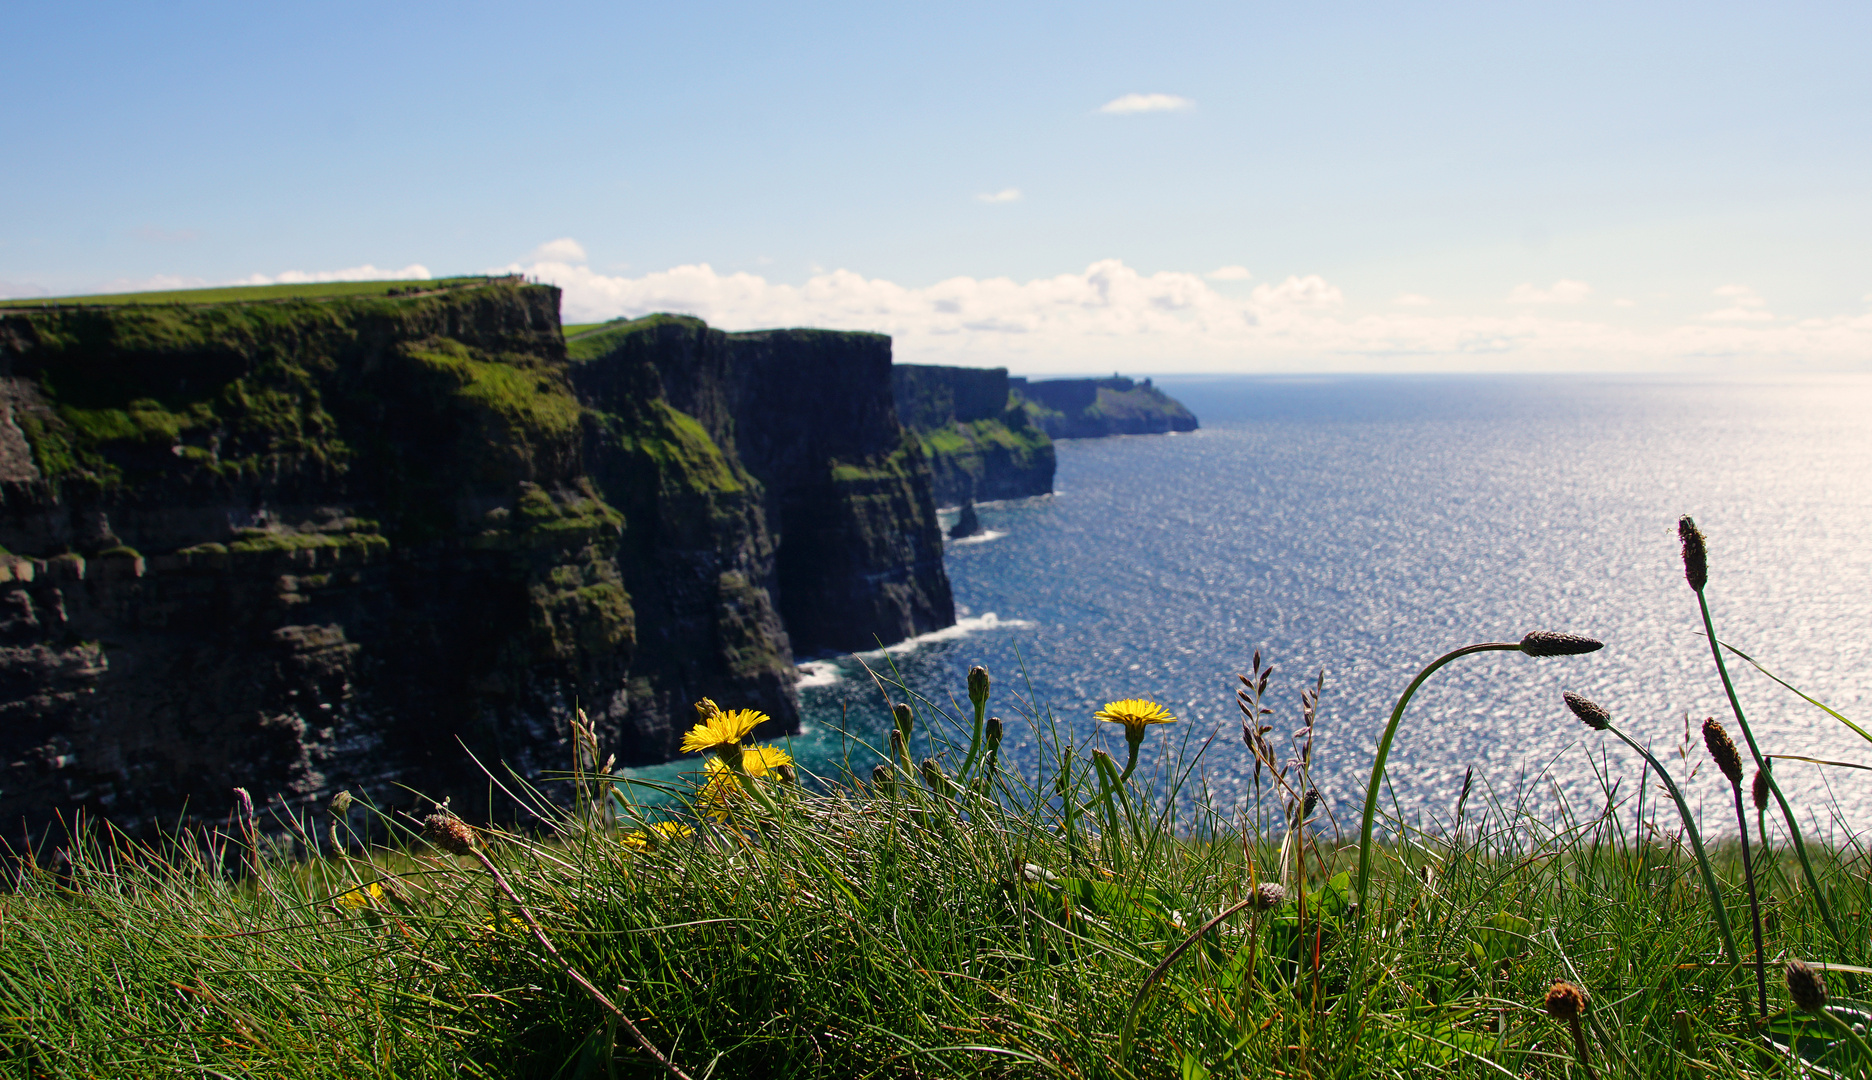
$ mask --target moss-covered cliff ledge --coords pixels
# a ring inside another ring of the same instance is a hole
[[[1010,396],[1010,379],[1005,368],[984,369],[925,365],[896,365],[891,373],[898,416],[913,431],[931,468],[937,501],[947,505],[1049,494],[1057,464],[1051,439]]]
[[[535,777],[570,764],[570,718],[581,707],[622,763],[667,760],[701,695],[765,710],[785,729],[798,723],[793,648],[781,611],[811,649],[869,646],[953,621],[927,469],[894,418],[886,337],[801,331],[726,336],[693,320],[658,317],[604,328],[565,344],[555,289],[506,278],[231,296],[178,294],[165,303],[68,301],[0,309],[0,814],[8,840],[83,811],[134,827],[225,810],[235,786],[292,804],[358,785],[394,803],[409,786],[471,806],[488,788],[461,749]]]
[[[702,432],[755,480],[760,511],[775,545],[775,598],[795,649],[802,655],[868,648],[953,624],[954,614],[928,465],[899,421],[892,393],[890,339],[878,334],[814,330],[779,330],[728,334],[688,317],[658,315],[596,327],[569,339],[574,381],[589,401],[612,402],[658,394],[699,424]]]
[[[1140,382],[1121,376],[1099,379],[1058,379],[1044,380],[1012,379],[1012,391],[1035,423],[1054,439],[1097,437],[1122,434],[1155,434],[1197,430],[1198,419],[1183,405],[1154,387],[1149,377]]]

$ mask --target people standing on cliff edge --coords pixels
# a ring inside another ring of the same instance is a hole
[[[958,539],[975,535],[982,531],[973,498],[964,500],[957,523],[950,529],[948,535],[950,539]]]

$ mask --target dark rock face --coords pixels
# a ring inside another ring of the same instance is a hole
[[[799,654],[866,649],[953,624],[954,614],[927,465],[898,420],[892,395],[889,339],[883,335],[809,330],[724,334],[693,319],[660,316],[581,336],[572,343],[575,382],[581,386],[632,357],[682,358],[679,369],[664,377],[673,405],[698,419],[714,441],[754,478],[764,495],[762,507],[777,550],[773,590],[794,648]],[[662,372],[675,361],[649,359]]]
[[[983,369],[920,365],[896,365],[891,374],[898,415],[913,430],[930,465],[937,502],[947,505],[1050,494],[1057,461],[1049,436],[1029,419],[1028,412],[1010,397],[1010,380],[1005,368]]]
[[[981,534],[983,531],[977,510],[973,501],[966,501],[962,504],[956,524],[950,528],[948,535],[950,539],[961,539]]]
[[[953,621],[927,471],[893,418],[885,337],[804,332],[730,337],[683,319],[640,319],[601,350],[560,337],[555,289],[500,279],[403,296],[212,305],[34,309],[0,316],[0,828],[13,844],[81,810],[134,830],[225,813],[233,786],[291,804],[324,800],[339,786],[404,803],[401,783],[472,809],[488,785],[464,751],[532,777],[569,767],[574,704],[594,720],[602,746],[625,763],[667,760],[701,695],[797,725],[793,640],[814,648],[871,646]]]
[[[1140,382],[1116,375],[1107,379],[1061,379],[1032,381],[1022,378],[1013,379],[1012,391],[1024,404],[1033,421],[1053,438],[1079,438],[1126,434],[1154,434],[1197,430],[1197,419],[1186,407],[1155,388],[1148,377]]]

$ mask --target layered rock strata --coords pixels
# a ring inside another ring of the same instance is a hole
[[[898,416],[915,434],[930,464],[937,501],[947,505],[1050,494],[1057,464],[1049,435],[1030,420],[1029,412],[1011,397],[1008,370],[901,364],[892,369],[892,378]]]
[[[571,765],[569,717],[581,706],[624,763],[667,759],[698,695],[765,710],[787,729],[797,724],[793,649],[868,648],[953,621],[927,467],[894,417],[886,337],[799,331],[727,336],[688,319],[647,319],[564,342],[555,289],[500,278],[378,296],[202,305],[78,306],[0,311],[0,830],[15,843],[83,810],[133,829],[225,812],[234,786],[289,803],[322,799],[341,786],[404,802],[402,784],[471,806],[489,787],[463,750],[535,778]]]

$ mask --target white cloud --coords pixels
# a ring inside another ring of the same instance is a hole
[[[1220,267],[1204,275],[1210,280],[1223,281],[1242,281],[1249,280],[1253,275],[1245,266],[1237,265],[1230,265]]]
[[[1721,322],[1756,322],[1771,321],[1775,318],[1766,308],[1765,302],[1752,288],[1741,285],[1724,285],[1713,290],[1713,295],[1727,302],[1727,306],[1704,315],[1706,319]]]
[[[1433,305],[1435,301],[1424,295],[1412,293],[1402,293],[1392,299],[1391,304],[1406,307],[1421,307]]]
[[[1593,291],[1590,285],[1578,281],[1563,279],[1544,289],[1528,284],[1517,285],[1509,294],[1507,302],[1514,304],[1539,304],[1554,305],[1577,304],[1587,299]]]
[[[1263,308],[1326,310],[1341,306],[1345,300],[1341,291],[1317,275],[1310,275],[1303,278],[1290,276],[1277,286],[1261,285],[1253,289],[1252,302]]]
[[[400,269],[382,269],[369,264],[333,271],[309,272],[290,270],[274,275],[252,274],[247,277],[226,283],[232,285],[303,284],[348,281],[392,280],[426,280],[432,277],[430,270],[419,264],[412,264]],[[165,288],[189,288],[207,284],[191,278],[198,284],[161,286]]]
[[[568,236],[543,243],[528,256],[525,261],[534,262],[580,264],[587,262],[587,253],[578,241]]]
[[[1018,201],[1022,198],[1022,192],[1017,188],[1010,187],[994,193],[982,193],[975,196],[977,200],[986,203],[1004,203]]]
[[[1633,308],[1637,306],[1635,301],[1628,298],[1617,298],[1612,301],[1613,306],[1621,308]]]
[[[1098,112],[1122,115],[1151,112],[1188,110],[1196,106],[1193,100],[1175,95],[1159,93],[1129,93],[1109,101],[1099,108]]]
[[[1698,322],[1647,330],[1526,311],[1507,316],[1432,314],[1418,309],[1348,315],[1343,291],[1319,275],[1296,276],[1226,297],[1201,274],[1166,271],[1146,275],[1117,260],[1101,260],[1080,271],[1029,280],[957,277],[922,286],[908,286],[842,269],[815,272],[800,284],[781,283],[747,272],[723,273],[698,263],[628,278],[561,263],[514,264],[498,272],[523,272],[564,288],[564,317],[573,323],[667,311],[695,314],[726,330],[802,325],[891,333],[895,358],[905,362],[1008,366],[1021,373],[1258,371],[1667,370],[1746,366],[1865,368],[1872,353],[1872,312],[1772,325]]]
[[[116,278],[92,289],[86,289],[86,293],[103,295],[121,293],[159,291],[174,291],[209,287],[210,283],[207,279],[193,276],[159,274],[143,278]]]

